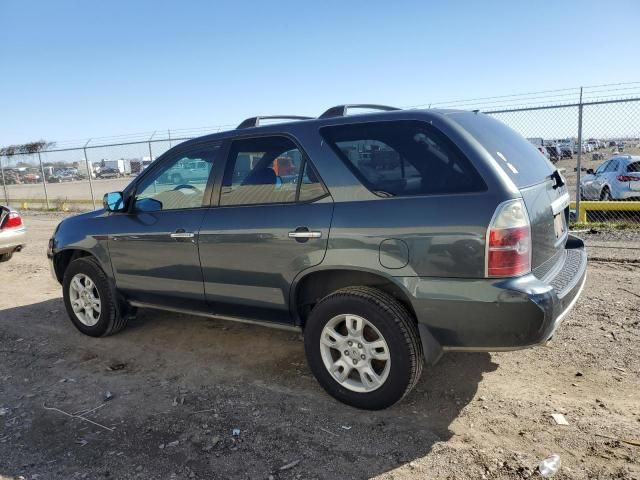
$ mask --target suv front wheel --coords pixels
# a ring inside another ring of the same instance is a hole
[[[371,287],[348,287],[337,291],[322,299],[313,309],[307,321],[304,337],[307,361],[317,380],[328,393],[340,401],[358,408],[376,410],[388,407],[400,400],[415,386],[421,374],[423,362],[423,353],[416,323],[404,306],[391,295]]]
[[[72,322],[78,330],[87,335],[97,337],[110,335],[119,332],[126,324],[127,316],[123,314],[123,309],[117,303],[116,297],[107,277],[96,261],[90,257],[83,257],[72,261],[65,272],[63,282],[63,294],[66,310]]]

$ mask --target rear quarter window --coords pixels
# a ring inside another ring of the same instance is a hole
[[[486,185],[471,163],[453,143],[440,132],[424,122],[414,121],[394,121],[392,122],[375,122],[324,127],[320,130],[323,137],[337,154],[368,189],[378,196],[386,197],[464,193],[486,190]]]
[[[554,172],[556,167],[528,141],[518,133],[501,122],[487,115],[470,112],[457,112],[448,115],[453,119],[478,141],[489,152],[499,165],[519,188],[539,183]]]
[[[634,162],[629,164],[627,167],[627,172],[631,173],[636,172],[640,172],[640,161],[636,162]]]

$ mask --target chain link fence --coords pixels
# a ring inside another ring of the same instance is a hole
[[[620,100],[609,100],[547,106],[492,110],[483,112],[503,122],[520,133],[539,149],[543,155],[550,159],[564,176],[572,200],[572,221],[579,224],[606,223],[611,226],[640,228],[640,97]]]
[[[640,155],[640,96],[633,98],[601,100],[594,95],[583,101],[582,90],[577,100],[551,105],[520,106],[513,108],[481,108],[483,112],[503,122],[524,136],[555,164],[565,178],[572,201],[572,222],[582,224],[605,222],[613,226],[640,228],[640,157],[633,157]],[[4,202],[19,208],[38,208],[76,210],[99,208],[104,194],[111,191],[120,191],[140,172],[165,151],[183,141],[209,133],[234,127],[234,124],[191,130],[169,130],[148,135],[132,135],[57,145],[41,152],[0,157],[1,184],[0,195]],[[468,104],[450,106],[470,109]],[[570,95],[563,92],[550,97]]]

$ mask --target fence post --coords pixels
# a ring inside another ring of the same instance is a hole
[[[89,162],[87,154],[87,147],[91,140],[90,138],[86,143],[83,148],[88,175],[91,197],[94,211],[96,208],[95,198],[93,189],[92,180],[92,175],[93,169],[89,167]]]
[[[581,171],[582,147],[582,136],[583,116],[582,87],[580,89],[580,96],[578,110],[578,137],[577,160],[577,166],[576,171],[577,175],[576,184],[576,219],[580,209],[580,193]]]
[[[49,211],[50,207],[48,195],[45,174],[41,157],[40,151],[37,152],[37,153],[39,161],[43,184],[45,199],[47,211],[48,209]]]
[[[8,207],[9,202],[9,198],[8,197],[6,183],[4,173],[4,167],[2,163],[2,158],[0,155],[0,170],[2,178],[3,187],[4,191],[5,201]]]
[[[149,155],[150,157],[149,159],[151,163],[153,160],[151,142],[152,139],[155,135],[156,131],[155,130],[149,139],[148,142]]]

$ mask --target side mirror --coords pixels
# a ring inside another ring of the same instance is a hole
[[[589,174],[593,175],[594,174],[594,170],[591,168],[590,168],[586,170],[586,173]]]
[[[106,210],[112,212],[117,212],[125,210],[124,200],[122,192],[111,192],[104,195],[103,200],[103,205]]]

